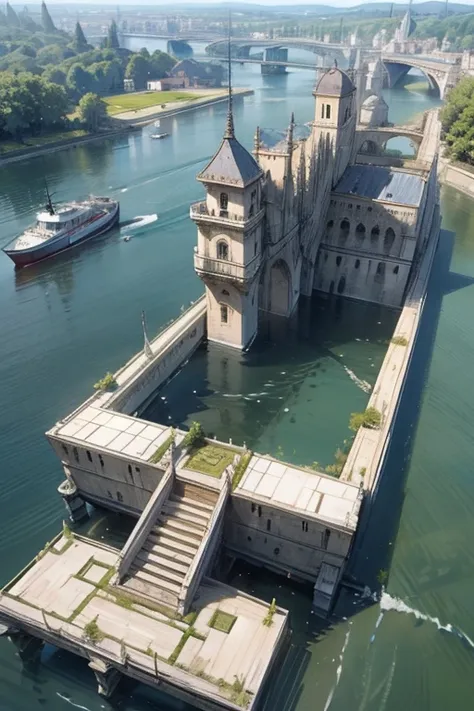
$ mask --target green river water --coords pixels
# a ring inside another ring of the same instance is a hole
[[[383,487],[365,535],[356,550],[352,572],[371,587],[380,568],[389,569],[387,592],[381,601],[368,601],[344,590],[331,620],[322,624],[311,613],[308,591],[242,565],[233,569],[233,584],[276,601],[292,610],[292,649],[284,668],[274,675],[265,711],[459,711],[473,707],[474,611],[473,595],[474,479],[473,471],[474,333],[474,202],[451,189],[442,190],[443,227],[456,233],[455,240],[445,234],[437,255],[424,322]],[[188,204],[202,195],[194,176],[216,148],[224,127],[225,107],[220,105],[162,121],[162,128],[172,135],[165,141],[150,141],[150,130],[0,168],[0,244],[4,244],[31,221],[32,213],[42,203],[44,174],[59,201],[101,192],[120,197],[123,222],[142,216],[141,227],[123,226],[105,238],[16,274],[8,258],[0,257],[0,477],[0,584],[14,576],[59,529],[64,513],[56,488],[62,478],[60,468],[42,433],[86,397],[103,372],[117,368],[142,345],[140,311],[145,308],[151,334],[203,291],[191,265],[196,232],[188,217]],[[148,415],[184,423],[200,413],[207,427],[223,437],[229,430],[265,452],[282,448],[287,457],[304,464],[319,459],[326,464],[345,435],[349,412],[363,407],[368,396],[343,368],[372,384],[396,314],[361,305],[341,306],[317,298],[305,305],[293,335],[293,350],[280,326],[269,331],[246,361],[224,357],[220,351],[199,355],[168,387],[165,401],[152,403]],[[160,697],[155,691],[124,681],[112,703],[97,697],[94,677],[84,662],[47,646],[37,670],[23,670],[12,644],[0,639],[0,710],[124,709],[185,709],[184,705]],[[284,77],[262,78],[256,66],[235,69],[235,84],[253,87],[255,95],[235,104],[237,135],[250,148],[256,124],[284,129],[293,110],[299,122],[311,121],[313,73],[301,70]],[[392,122],[404,121],[437,102],[425,94],[400,90],[386,93]]]

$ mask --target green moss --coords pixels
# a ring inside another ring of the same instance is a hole
[[[403,336],[395,336],[391,339],[391,343],[395,345],[406,346],[408,345],[408,340]]]
[[[273,598],[268,610],[267,614],[261,623],[265,626],[269,627],[273,624],[273,620],[274,614],[275,614],[277,609],[276,604],[276,600],[277,599]]]
[[[249,450],[242,455],[235,469],[232,480],[232,490],[234,491],[238,486],[244,474],[253,455],[253,452]]]
[[[111,391],[117,388],[118,385],[115,379],[113,373],[107,372],[103,378],[98,381],[94,384],[94,389],[100,391]]]
[[[365,427],[373,429],[379,429],[381,424],[381,414],[375,407],[369,407],[364,412],[352,413],[350,419],[349,428],[354,431],[358,431],[360,427]]]
[[[83,632],[85,639],[93,644],[95,644],[101,641],[105,638],[105,634],[100,629],[97,622],[98,616],[95,617],[95,618],[85,625]]]
[[[237,618],[233,615],[224,612],[220,610],[216,610],[212,616],[208,624],[212,628],[225,633],[229,634]]]
[[[155,464],[159,463],[166,452],[174,441],[175,439],[175,434],[174,429],[169,437],[165,441],[162,445],[160,445],[152,456],[148,461]]]
[[[178,644],[168,659],[168,663],[174,665],[176,662],[188,638],[193,635],[194,629],[193,627],[189,627],[187,631],[183,633],[183,634]]]
[[[233,461],[237,451],[217,444],[206,444],[196,449],[194,449],[190,457],[185,464],[185,468],[193,470],[216,478],[220,478],[225,470]]]
[[[194,610],[192,611],[191,611],[185,616],[182,619],[183,622],[191,626],[193,626],[196,620],[198,615],[198,611]]]

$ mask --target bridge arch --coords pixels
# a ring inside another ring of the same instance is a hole
[[[416,68],[423,73],[427,80],[431,91],[435,93],[441,98],[443,98],[443,91],[438,77],[435,72],[436,70],[433,68],[424,67],[421,63],[415,60],[411,61],[400,58],[399,60],[393,59],[382,59],[386,72],[388,87],[392,89],[398,85],[402,78],[404,78],[412,68]]]
[[[365,155],[380,156],[384,155],[385,147],[390,140],[394,138],[407,138],[414,146],[414,158],[417,154],[421,143],[423,139],[423,132],[412,127],[398,127],[393,127],[370,128],[364,129],[359,128],[356,133],[354,148],[354,157],[360,154]]]

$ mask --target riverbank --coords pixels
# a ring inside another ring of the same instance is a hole
[[[452,187],[471,197],[474,197],[474,169],[467,164],[464,166],[458,163],[454,163],[445,158],[440,158],[439,163],[439,178],[441,183]]]
[[[161,106],[151,106],[140,110],[130,111],[114,115],[114,119],[135,127],[146,125],[158,119],[184,113],[189,111],[219,103],[224,102],[228,100],[228,88],[218,89],[207,89],[187,90],[187,93],[195,93],[197,98],[186,101],[180,100],[168,103]],[[237,88],[233,90],[233,99],[241,97],[253,95],[255,90],[246,88]]]
[[[186,93],[195,93],[199,95],[197,98],[186,101],[182,100],[166,104],[164,108],[153,106],[139,110],[126,112],[113,116],[114,128],[96,133],[78,137],[77,135],[41,146],[29,146],[22,149],[9,151],[5,156],[0,156],[0,167],[16,162],[61,150],[75,148],[86,143],[95,142],[115,137],[133,130],[138,130],[142,127],[151,123],[158,119],[180,114],[227,101],[228,91],[226,88],[218,90],[210,90],[202,89],[198,91],[190,90]],[[232,91],[234,98],[247,96],[255,94],[252,89],[238,88]]]
[[[129,131],[133,130],[133,126],[127,125],[97,133],[80,136],[75,135],[70,138],[63,139],[42,145],[29,146],[22,149],[10,151],[0,158],[0,167],[27,159],[36,157],[42,155],[56,152],[60,150],[75,148],[84,144],[115,137]]]

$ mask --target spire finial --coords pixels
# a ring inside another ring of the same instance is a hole
[[[254,138],[254,151],[257,155],[261,145],[261,133],[260,128],[261,127],[257,126]]]
[[[232,97],[232,84],[231,61],[231,12],[229,9],[228,38],[228,80],[229,84],[228,91],[228,109],[226,125],[224,136],[225,139],[230,139],[235,137],[233,116]]]
[[[294,113],[292,112],[291,114],[290,121],[287,132],[287,148],[289,153],[293,152],[292,151],[293,145],[294,119]]]
[[[152,351],[148,337],[147,331],[145,311],[142,311],[141,316],[144,340],[144,352],[145,356],[149,359],[153,357],[153,351]]]

